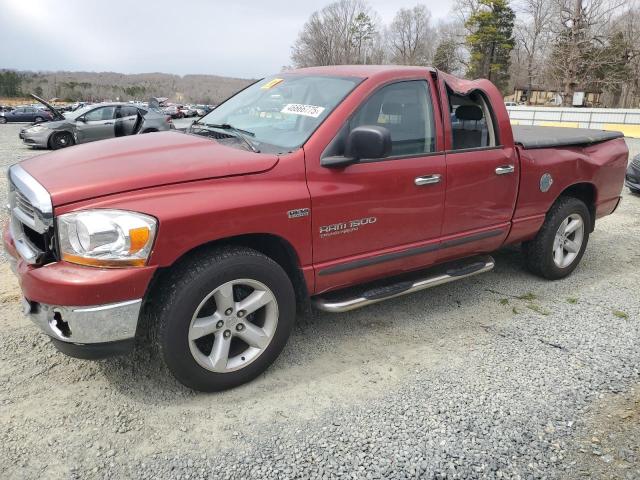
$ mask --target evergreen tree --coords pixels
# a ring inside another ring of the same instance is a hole
[[[479,7],[477,11],[470,16],[466,23],[466,27],[471,31],[466,40],[470,51],[470,60],[467,75],[473,78],[488,78],[502,90],[506,89],[509,78],[510,55],[515,45],[513,33],[515,14],[507,0],[478,0]]]
[[[433,66],[438,69],[447,73],[451,73],[457,70],[459,61],[457,52],[458,50],[458,46],[454,39],[444,39],[437,45],[433,60]]]

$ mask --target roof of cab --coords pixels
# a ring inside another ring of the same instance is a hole
[[[391,73],[396,72],[405,74],[409,74],[413,73],[418,74],[426,72],[434,72],[435,69],[428,67],[388,65],[337,65],[333,66],[324,66],[310,67],[293,70],[285,73],[302,74],[311,74],[324,75],[345,76],[363,78],[368,78]]]

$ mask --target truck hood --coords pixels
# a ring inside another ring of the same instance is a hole
[[[211,139],[177,132],[158,132],[149,134],[137,135],[80,145],[31,158],[22,162],[21,166],[48,190],[52,198],[53,207],[79,201],[122,192],[170,184],[230,176],[257,173],[269,170],[277,164],[279,157],[269,154],[261,154],[223,145]]]

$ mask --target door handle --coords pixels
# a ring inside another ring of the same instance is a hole
[[[115,123],[111,122],[106,122],[102,125],[112,125]]]
[[[499,175],[509,174],[514,172],[515,168],[513,165],[504,165],[496,168],[495,171],[496,174]]]
[[[431,174],[433,175],[422,176],[416,177],[414,181],[415,185],[418,186],[428,185],[432,184],[436,184],[440,182],[441,180],[441,175],[439,174]]]

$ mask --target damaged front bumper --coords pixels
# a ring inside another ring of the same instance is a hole
[[[30,301],[23,298],[23,306],[24,312],[41,330],[52,338],[55,344],[60,350],[69,355],[82,358],[99,358],[128,352],[132,348],[142,303],[141,299],[103,305],[74,307],[49,305]]]

